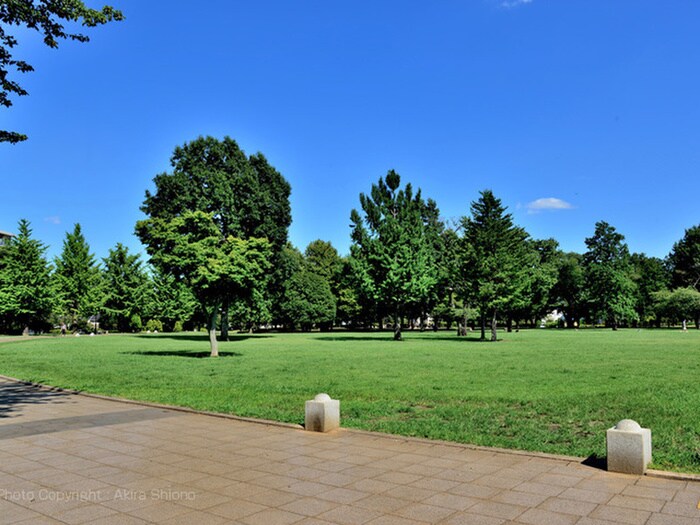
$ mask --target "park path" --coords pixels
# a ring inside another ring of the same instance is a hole
[[[655,525],[697,525],[700,521],[700,486],[698,482],[613,474],[571,460],[542,457],[346,430],[323,435],[293,428],[255,423],[71,394],[0,379],[0,524],[26,523],[119,524],[165,523],[170,524],[322,525],[326,524],[410,525],[433,524],[456,525],[548,524],[607,525],[616,523]]]

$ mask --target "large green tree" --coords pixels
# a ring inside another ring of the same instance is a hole
[[[535,262],[534,251],[527,245],[528,235],[524,229],[514,225],[511,215],[490,190],[480,191],[480,198],[471,204],[471,216],[462,218],[463,238],[463,261],[460,278],[463,282],[461,288],[465,293],[464,301],[479,308],[481,320],[481,338],[485,340],[486,322],[488,318],[491,329],[491,341],[497,341],[497,323],[499,314],[504,312],[521,297],[527,289],[531,275],[531,269]]]
[[[92,27],[115,20],[122,20],[123,16],[121,12],[109,6],[105,6],[98,10],[86,7],[83,1],[77,0],[1,0],[0,5],[0,104],[9,108],[12,104],[11,95],[22,96],[29,94],[19,83],[11,78],[10,74],[13,70],[20,73],[26,73],[35,70],[27,61],[14,58],[13,51],[19,40],[10,32],[14,25],[37,31],[42,35],[44,43],[51,48],[57,48],[60,40],[67,39],[86,43],[90,38],[84,34],[70,32],[64,28],[63,23],[80,23],[86,27]],[[0,130],[0,142],[16,143],[27,139],[26,135],[16,132]]]
[[[276,286],[266,286],[257,290],[267,293],[256,293],[257,302],[264,301],[269,304],[252,304],[244,311],[253,312],[264,312],[270,309],[269,303],[278,304],[283,293],[281,286],[282,279],[275,277],[280,253],[287,240],[288,228],[291,222],[291,211],[289,200],[291,189],[289,184],[261,153],[247,157],[234,140],[228,137],[221,140],[211,137],[201,137],[176,148],[171,158],[172,172],[158,174],[154,179],[155,192],[147,191],[141,210],[151,218],[168,220],[183,216],[187,212],[200,211],[211,215],[221,240],[232,236],[239,239],[264,238],[269,242],[273,275],[269,282]],[[224,318],[222,329],[226,338],[228,326],[227,315],[231,301],[224,296],[222,304]],[[137,234],[143,243],[147,244],[149,232],[137,225]]]
[[[227,301],[246,301],[264,282],[263,277],[269,268],[270,244],[265,238],[242,239],[231,236],[222,239],[220,231],[211,214],[198,211],[192,212],[186,211],[180,216],[170,219],[153,218],[139,221],[137,228],[141,233],[153,265],[187,284],[197,299],[201,309],[207,315],[212,358],[218,356],[218,347],[216,334],[217,320],[223,304]]]
[[[102,325],[123,332],[137,331],[142,328],[143,318],[148,302],[148,287],[149,281],[139,254],[130,253],[127,247],[118,242],[115,248],[109,250],[108,256],[103,259],[104,267],[103,277],[104,281],[104,293],[102,307]]]
[[[595,226],[594,236],[584,239],[588,250],[583,256],[583,271],[585,283],[585,294],[594,321],[598,319],[604,320],[613,330],[617,330],[620,322],[638,319],[637,313],[634,308],[635,304],[635,285],[632,279],[633,268],[631,264],[629,250],[624,240],[624,236],[616,231],[614,227],[603,221],[598,221]]]
[[[393,317],[395,341],[401,339],[401,323],[404,316],[429,300],[437,283],[434,245],[430,236],[429,222],[436,208],[434,201],[424,201],[419,190],[414,194],[410,183],[400,190],[400,175],[392,169],[372,187],[369,195],[360,193],[360,201],[364,217],[354,208],[351,213],[352,241],[351,252],[359,282],[364,294],[372,298],[380,307],[380,313]]]
[[[46,247],[42,242],[33,238],[30,224],[27,220],[21,219],[18,226],[18,235],[12,238],[0,251],[0,331],[14,332],[23,331],[26,335],[31,330],[40,331],[47,327],[55,302],[55,293],[52,285],[50,264],[45,257]]]
[[[74,327],[80,320],[84,320],[95,312],[96,307],[100,301],[101,289],[100,271],[97,266],[95,258],[82,232],[80,224],[75,224],[73,232],[67,232],[62,251],[59,257],[54,260],[55,269],[54,278],[57,294],[57,309],[62,321]]]
[[[672,283],[673,287],[692,287],[700,291],[700,225],[696,225],[686,230],[682,239],[675,243],[671,252],[669,255],[668,260],[672,273]]]

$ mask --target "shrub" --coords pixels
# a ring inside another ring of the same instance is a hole
[[[146,330],[153,332],[158,331],[158,332],[162,332],[163,330],[163,326],[161,321],[154,319],[150,319],[146,324]]]

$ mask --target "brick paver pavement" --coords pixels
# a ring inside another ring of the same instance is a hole
[[[442,443],[411,440],[346,430],[324,435],[286,428],[51,391],[0,379],[0,523],[139,524],[145,523],[196,524],[238,523],[247,525],[322,524],[417,525],[428,523],[450,525],[553,524],[601,525],[615,523],[657,525],[697,525],[700,521],[700,482],[612,474],[569,460],[530,456]]]

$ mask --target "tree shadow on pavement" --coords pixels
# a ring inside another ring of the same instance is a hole
[[[33,404],[62,403],[66,401],[70,393],[57,389],[36,386],[29,383],[4,381],[0,379],[0,418],[12,417],[14,412],[20,411],[22,405]]]

